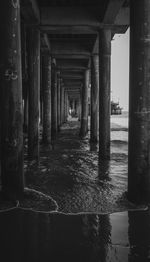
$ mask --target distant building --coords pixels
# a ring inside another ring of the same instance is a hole
[[[122,109],[124,109],[119,106],[119,102],[115,102],[111,101],[111,115],[117,115],[122,114]]]

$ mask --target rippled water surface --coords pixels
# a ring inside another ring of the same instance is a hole
[[[37,189],[52,196],[57,201],[60,211],[69,213],[72,212],[109,212],[121,210],[134,207],[126,201],[125,194],[124,194],[127,189],[127,169],[128,131],[127,124],[128,120],[127,115],[121,116],[111,118],[111,161],[101,161],[98,157],[98,145],[88,143],[90,134],[89,132],[85,140],[81,140],[79,137],[79,131],[80,123],[73,119],[65,124],[61,129],[57,139],[51,149],[41,144],[40,153],[40,161],[39,165],[32,163],[29,166],[26,160],[25,162],[26,176],[26,182],[29,187]]]

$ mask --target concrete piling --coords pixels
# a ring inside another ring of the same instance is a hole
[[[43,142],[46,144],[50,144],[51,142],[51,58],[49,54],[47,52],[43,57],[43,74],[42,78],[43,80],[42,84],[43,90]]]
[[[86,69],[85,72],[84,80],[84,84],[82,88],[82,104],[81,119],[81,123],[80,136],[84,138],[86,135],[88,131],[88,94],[89,78],[89,69]]]
[[[1,167],[2,189],[8,196],[15,198],[19,198],[23,194],[24,186],[23,158],[23,117],[22,94],[22,81],[21,58],[21,45],[20,22],[20,2],[21,1],[17,0],[15,6],[11,0],[7,0],[2,3],[2,9],[0,5],[0,16],[3,21],[0,26],[0,31],[3,38],[1,42],[1,61],[0,61],[2,73],[0,93],[1,103]]]
[[[149,201],[150,199],[150,14],[150,0],[141,1],[143,0],[139,0],[137,1],[131,1],[130,6],[130,21],[131,25],[130,32],[130,69],[129,112],[129,143],[128,166],[128,196],[130,200],[134,201],[138,201],[142,200]]]
[[[110,157],[110,71],[111,51],[111,31],[108,29],[101,29],[99,33],[99,157],[103,159],[109,159]]]
[[[28,119],[29,117],[28,134],[28,153],[29,159],[34,159],[38,160],[39,158],[39,115],[40,107],[39,109],[40,101],[40,32],[37,26],[30,26],[28,30],[28,42],[27,40],[28,46],[28,71],[29,79],[28,77],[29,83],[29,112]]]
[[[91,142],[97,142],[98,123],[98,106],[99,88],[99,66],[98,55],[94,54],[93,54],[91,58],[91,120],[90,125],[91,131],[90,135],[91,134],[90,138]]]
[[[55,140],[56,138],[58,128],[57,121],[57,73],[56,68],[55,59],[52,59],[52,83],[51,96],[52,94],[51,99],[51,107],[52,119],[52,123],[51,130],[52,140]]]

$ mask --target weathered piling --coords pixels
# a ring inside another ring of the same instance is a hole
[[[84,138],[86,135],[88,131],[88,94],[89,78],[89,69],[87,69],[86,71],[85,69],[84,84],[82,88],[82,106],[81,119],[81,123],[80,136]]]
[[[131,25],[130,32],[130,75],[129,106],[129,135],[128,178],[128,196],[130,200],[134,201],[138,201],[143,200],[150,201],[150,14],[150,1],[148,0],[143,1],[141,0],[136,1],[132,0],[130,4],[130,21]]]
[[[27,40],[28,46],[28,73],[29,79],[28,77],[29,91],[29,114],[28,116],[29,120],[28,131],[28,153],[29,159],[34,159],[38,160],[39,156],[39,115],[40,107],[39,109],[40,99],[40,32],[37,26],[30,26],[28,29],[28,42]]]
[[[24,188],[23,156],[23,118],[22,95],[22,81],[21,58],[21,44],[20,21],[20,0],[15,1],[7,0],[5,1],[1,1],[0,6],[0,31],[3,38],[1,42],[1,46],[0,50],[1,56],[0,66],[1,70],[1,87],[0,89],[1,107],[1,166],[2,188],[5,193],[11,197],[17,198],[21,196],[23,192]]]
[[[51,142],[51,59],[50,55],[46,52],[43,57],[42,59],[43,61],[43,71],[42,69],[43,74],[42,79],[43,79],[42,83],[43,91],[43,142],[46,144],[50,144]]]
[[[101,29],[99,35],[99,157],[103,159],[109,159],[110,157],[110,78],[111,46],[111,31],[108,29]]]
[[[93,54],[91,58],[91,118],[90,127],[91,131],[90,134],[90,138],[91,142],[97,142],[98,117],[98,106],[99,88],[99,67],[98,62],[99,64],[98,56],[97,54]]]
[[[52,59],[52,86],[51,93],[52,97],[51,98],[51,104],[52,120],[52,125],[51,130],[52,140],[55,140],[56,138],[58,128],[57,121],[57,73],[56,68],[55,59]]]

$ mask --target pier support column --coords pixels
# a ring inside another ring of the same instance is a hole
[[[69,101],[68,92],[67,95],[67,107],[66,116],[68,119],[69,107]]]
[[[132,0],[130,4],[130,79],[129,102],[129,140],[128,169],[128,196],[131,201],[138,201],[142,200],[146,201],[150,201],[150,15],[149,17],[150,9],[150,0],[144,0],[146,1],[138,0],[139,1]]]
[[[78,98],[76,105],[76,113],[79,120],[79,100]]]
[[[49,54],[47,52],[46,54],[44,53],[42,64],[43,64],[43,72],[42,76],[43,82],[42,80],[43,90],[43,142],[46,144],[50,144],[51,142],[51,58]]]
[[[64,124],[66,121],[66,92],[64,88]]]
[[[61,126],[64,122],[64,88],[65,87],[61,86]]]
[[[99,157],[102,159],[109,159],[110,157],[110,79],[111,59],[111,30],[107,29],[101,29],[99,35]]]
[[[28,128],[28,83],[29,82],[25,81],[21,84],[23,84],[24,92],[24,98],[23,96],[24,102],[24,116],[23,129],[25,133],[27,132]]]
[[[24,186],[23,161],[23,118],[22,95],[22,81],[21,58],[21,45],[20,22],[20,0],[14,2],[10,0],[6,0],[0,2],[0,32],[2,37],[1,44],[0,54],[1,82],[0,94],[1,114],[1,159],[1,169],[2,189],[9,197],[18,198],[23,194]]]
[[[40,63],[40,126],[43,126],[43,79],[42,79],[44,74],[43,69],[44,71],[43,60],[43,59],[42,50],[40,56],[41,56]]]
[[[98,117],[98,106],[99,88],[99,64],[98,55],[94,54],[91,58],[91,121],[90,126],[91,132],[91,136],[90,138],[91,142],[97,142]]]
[[[81,119],[81,123],[80,136],[84,138],[86,135],[88,131],[88,94],[89,78],[89,70],[88,68],[85,72],[84,80],[84,84],[82,88],[82,104]]]
[[[73,116],[75,113],[75,99],[73,99],[72,102],[72,106]]]
[[[65,113],[65,120],[64,118],[65,122],[67,121],[68,111],[68,95],[66,90],[64,94],[65,94],[65,104],[64,102],[65,109],[64,107]]]
[[[60,72],[58,72],[57,75],[57,118],[58,124],[57,122],[58,126],[58,131],[60,128],[60,123],[61,119],[60,112],[60,106],[61,108],[60,103],[60,83],[61,85],[60,79],[61,81],[60,76]]]
[[[77,114],[78,120],[79,122],[81,118],[80,113],[81,115],[81,105],[80,98],[78,98],[77,103]]]
[[[28,153],[29,159],[33,160],[34,159],[38,160],[39,158],[39,117],[40,107],[39,109],[40,101],[40,33],[39,29],[35,26],[33,26],[29,28],[28,33],[28,42],[27,40],[28,46],[28,55],[29,85],[29,112],[28,139]]]
[[[26,27],[23,23],[21,26],[21,49],[22,57],[21,55],[22,67],[22,81],[23,103],[24,101],[23,106],[24,119],[23,124],[23,130],[26,134],[27,133],[28,127],[28,82],[27,65],[27,54],[26,41],[27,43],[26,34]]]
[[[51,114],[52,120],[52,125],[51,130],[52,140],[55,140],[56,139],[57,131],[57,126],[58,128],[57,123],[57,78],[56,63],[55,59],[52,59],[52,83],[51,96],[52,94],[51,99],[51,110],[52,116]]]
[[[40,125],[43,126],[43,98],[42,89],[40,92]]]
[[[81,120],[81,95],[80,93],[79,100],[79,112],[78,110],[79,118],[78,118],[80,122]]]

